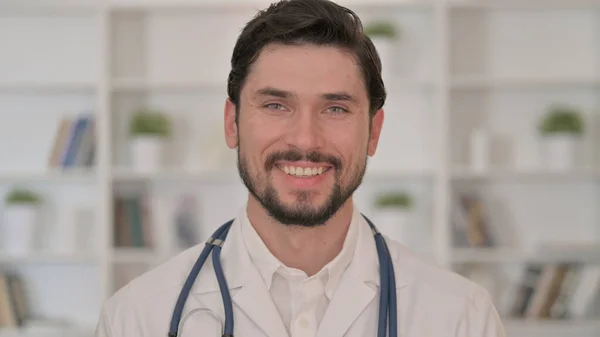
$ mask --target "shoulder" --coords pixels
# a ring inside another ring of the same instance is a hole
[[[128,319],[151,318],[155,316],[153,310],[166,307],[172,308],[192,267],[204,246],[201,244],[188,249],[182,252],[135,278],[111,295],[103,304],[101,319],[101,324],[112,326],[117,325],[121,322]]]
[[[465,310],[474,310],[482,313],[489,309],[493,304],[491,297],[487,289],[463,276],[447,268],[443,267],[420,255],[403,245],[391,239],[386,238],[396,268],[395,273],[397,277],[410,279],[409,286],[413,287],[415,291],[428,294],[428,297],[436,298],[435,305],[440,305],[449,304],[455,311],[460,304]]]
[[[403,280],[407,290],[402,292],[403,300],[409,302],[414,315],[429,321],[434,321],[442,318],[448,324],[442,326],[451,326],[455,337],[473,337],[477,336],[496,337],[505,337],[506,335],[500,316],[495,307],[494,302],[487,289],[482,286],[451,270],[437,265],[429,260],[420,256],[401,244],[387,238],[395,268],[396,278]]]

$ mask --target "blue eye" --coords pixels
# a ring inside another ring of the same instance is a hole
[[[347,113],[348,111],[349,110],[336,106],[332,107],[329,108],[332,112],[337,114],[342,113]]]
[[[277,103],[270,103],[263,106],[269,109],[273,109],[280,110],[284,109],[282,105]]]

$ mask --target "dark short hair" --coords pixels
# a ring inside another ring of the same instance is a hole
[[[267,9],[258,12],[254,18],[246,24],[236,42],[231,59],[231,70],[229,75],[227,88],[229,99],[236,105],[239,114],[239,105],[240,93],[243,87],[252,63],[257,59],[263,47],[271,43],[278,43],[292,45],[307,43],[317,45],[327,45],[336,46],[346,50],[354,55],[361,69],[369,100],[369,108],[371,118],[383,105],[386,98],[385,88],[381,75],[381,61],[373,44],[369,37],[364,33],[361,21],[353,11],[328,0],[283,0],[270,5]]]

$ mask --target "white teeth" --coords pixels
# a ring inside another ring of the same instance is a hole
[[[328,169],[325,167],[315,167],[309,168],[307,167],[305,168],[289,166],[280,167],[285,173],[291,175],[301,177],[309,177],[322,174],[322,173],[326,171]]]

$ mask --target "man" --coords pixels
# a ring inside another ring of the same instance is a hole
[[[242,31],[233,52],[224,116],[226,141],[229,148],[237,148],[239,173],[249,192],[247,203],[236,217],[223,245],[220,259],[233,304],[234,336],[247,337],[340,337],[376,336],[380,285],[378,257],[373,232],[353,203],[352,194],[359,187],[366,169],[367,158],[374,155],[384,119],[383,105],[386,95],[380,72],[381,64],[373,45],[363,32],[359,19],[349,10],[326,0],[292,0],[280,2],[259,13]],[[397,294],[399,337],[504,337],[503,327],[487,291],[464,278],[421,261],[396,242],[387,240],[395,270]],[[167,336],[171,316],[182,287],[205,243],[184,252],[128,284],[105,303],[95,337],[134,337]],[[193,284],[179,323],[179,336],[222,336],[224,307],[212,260],[208,259]]]

